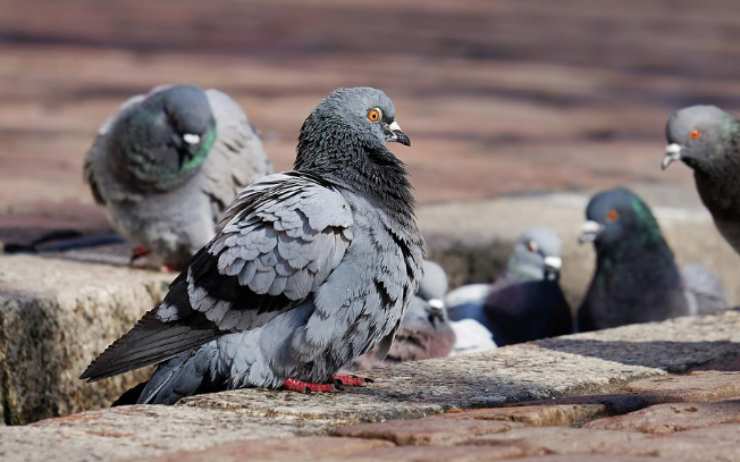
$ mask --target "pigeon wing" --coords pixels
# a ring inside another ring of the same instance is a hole
[[[339,264],[351,242],[352,215],[350,207],[341,194],[309,177],[293,173],[271,175],[246,188],[227,211],[227,218],[215,238],[193,257],[186,271],[175,280],[163,302],[149,313],[128,333],[112,345],[90,365],[80,378],[95,380],[168,359],[179,353],[196,347],[226,333],[249,330],[262,325],[276,316],[305,302]]]

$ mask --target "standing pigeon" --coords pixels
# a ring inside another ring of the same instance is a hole
[[[486,289],[462,287],[462,290],[469,293],[478,292],[480,297],[477,301],[469,298],[465,303],[456,303],[454,299],[462,297],[454,291],[448,297],[449,317],[455,321],[467,319],[475,320],[490,331],[497,346],[501,346],[572,333],[573,329],[570,309],[559,284],[562,244],[557,234],[546,228],[532,228],[523,233],[516,242],[512,255],[509,260],[505,274]]]
[[[331,391],[333,379],[355,383],[352,377],[334,377],[335,372],[354,358],[376,347],[385,354],[422,276],[423,242],[414,219],[414,203],[404,164],[385,146],[385,142],[411,143],[395,121],[394,103],[380,90],[364,87],[335,90],[314,109],[301,128],[294,170],[264,177],[243,190],[227,211],[216,236],[192,258],[186,270],[176,278],[162,303],[148,313],[135,327],[101,354],[80,377],[92,381],[158,362],[162,362],[136,399],[137,403],[173,403],[181,397],[209,391],[247,387],[282,387],[294,390]]]
[[[378,358],[377,352],[371,351],[356,359],[352,364],[352,369],[368,369],[390,363],[444,357],[448,356],[451,352],[455,343],[455,335],[449,322],[443,300],[448,286],[446,272],[437,264],[428,260],[423,261],[423,277],[416,295],[412,299],[405,313],[398,331],[385,359]]]
[[[674,161],[681,160],[693,170],[696,186],[702,201],[710,212],[719,231],[736,252],[740,253],[740,185],[737,180],[740,173],[740,123],[731,115],[714,106],[691,106],[672,113],[667,121],[666,134],[668,145],[661,165],[664,170]]]
[[[673,253],[664,239],[658,224],[646,203],[630,190],[623,188],[616,188],[596,194],[589,203],[586,210],[587,221],[583,226],[580,242],[593,242],[596,252],[596,269],[586,296],[578,312],[578,326],[580,331],[594,330],[634,323],[657,321],[684,315],[703,313],[726,307],[721,287],[714,277],[696,267],[688,268],[686,274],[690,279],[685,279],[676,264]]]
[[[192,255],[215,235],[215,224],[225,208],[243,187],[271,171],[271,165],[264,152],[260,141],[240,107],[224,93],[211,89],[205,91],[195,86],[173,85],[157,87],[148,94],[135,96],[127,101],[120,110],[103,124],[85,160],[84,175],[97,203],[105,207],[109,220],[117,231],[137,245],[133,257],[148,255],[149,263],[157,267],[165,266],[182,271]]]

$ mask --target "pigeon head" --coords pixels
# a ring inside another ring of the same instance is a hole
[[[531,228],[523,233],[517,240],[507,266],[507,274],[523,281],[536,280],[558,280],[562,263],[562,242],[555,232],[547,228]]]
[[[593,242],[598,251],[607,251],[618,248],[646,249],[652,245],[661,246],[667,246],[662,236],[660,228],[649,207],[641,198],[631,191],[625,188],[617,188],[601,192],[592,197],[586,209],[586,217],[587,221],[583,224],[579,241],[581,243]]]
[[[403,132],[395,119],[396,112],[393,102],[380,90],[367,87],[337,89],[324,99],[309,115],[301,127],[294,169],[299,172],[309,173],[366,197],[403,225],[415,226],[413,215],[414,200],[405,165],[386,146],[386,142],[396,142],[409,146],[409,137]]]
[[[388,96],[380,90],[368,87],[339,88],[324,99],[312,112],[303,124],[299,138],[298,154],[296,160],[296,170],[309,169],[333,170],[351,165],[360,165],[368,162],[384,163],[389,162],[388,155],[393,156],[384,146],[386,142],[396,142],[410,146],[410,139],[401,129],[395,118],[396,113],[394,104]]]
[[[206,93],[198,87],[182,85],[175,85],[156,88],[141,101],[122,113],[111,128],[112,149],[115,166],[118,172],[129,177],[131,185],[144,190],[168,190],[187,180],[205,160],[216,139],[216,124]]]
[[[666,169],[673,161],[680,160],[693,169],[706,172],[716,169],[722,169],[727,164],[723,161],[733,155],[733,151],[727,147],[740,130],[734,117],[714,106],[698,105],[681,109],[671,114],[666,125],[666,137],[668,143],[665,156],[661,164],[662,169]]]

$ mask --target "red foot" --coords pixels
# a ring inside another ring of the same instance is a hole
[[[152,251],[148,249],[141,245],[137,245],[132,249],[132,253],[130,258],[130,262],[132,263],[136,261],[138,259],[145,256],[149,255]]]
[[[354,375],[348,374],[335,374],[333,377],[334,381],[339,385],[354,387],[363,387],[370,383],[374,380]]]
[[[294,379],[286,379],[283,383],[283,389],[303,393],[331,393],[337,391],[333,384],[321,384],[306,382]]]

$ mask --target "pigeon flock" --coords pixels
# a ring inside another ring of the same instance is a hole
[[[448,278],[442,266],[425,258],[424,241],[415,220],[413,191],[405,165],[389,149],[389,143],[412,144],[396,120],[395,104],[383,91],[369,87],[339,88],[324,98],[306,118],[299,132],[294,169],[275,174],[254,128],[239,105],[223,92],[186,85],[168,85],[131,98],[103,124],[86,157],[83,174],[97,203],[104,208],[112,227],[134,245],[132,264],[145,260],[147,266],[179,272],[163,300],[89,365],[80,378],[93,381],[150,365],[157,365],[150,379],[125,393],[116,403],[172,404],[183,397],[206,392],[247,387],[281,388],[301,392],[328,392],[347,386],[364,386],[367,380],[353,373],[401,361],[449,356],[572,333],[723,310],[728,306],[720,280],[698,264],[679,268],[650,208],[638,195],[622,187],[597,193],[588,204],[579,242],[593,244],[597,266],[581,306],[572,311],[560,285],[564,243],[553,230],[537,226],[524,231],[515,244],[505,270],[493,283],[464,286],[448,292]],[[740,192],[727,172],[739,170],[740,126],[734,117],[713,106],[694,106],[671,114],[666,129],[668,144],[662,168],[680,159],[694,171],[698,191],[722,235],[740,253]]]

